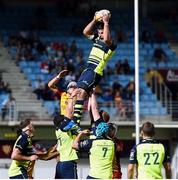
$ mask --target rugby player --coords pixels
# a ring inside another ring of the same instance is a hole
[[[116,46],[111,38],[110,34],[109,23],[109,17],[108,15],[104,15],[101,22],[97,22],[95,18],[84,28],[83,32],[85,36],[89,39],[93,41],[93,46],[90,53],[87,63],[87,67],[86,68],[82,73],[77,83],[77,87],[79,88],[79,92],[77,96],[77,100],[74,107],[74,115],[73,122],[65,129],[69,129],[72,128],[73,124],[75,123],[79,124],[82,116],[83,110],[84,101],[86,97],[95,86],[99,83],[102,78],[103,74],[103,71],[107,63],[111,58],[115,52]],[[94,33],[94,28],[97,27],[97,33]]]
[[[171,170],[170,157],[168,152],[163,144],[153,138],[155,134],[155,129],[153,124],[149,122],[147,122],[142,125],[141,132],[142,138],[143,138],[141,142],[132,148],[130,155],[130,162],[128,166],[128,179],[138,178],[139,179],[163,179],[163,176],[161,170],[162,170],[162,166],[164,166],[166,177],[167,179],[171,179]],[[136,172],[136,177],[134,177],[134,167],[136,167],[137,173]]]
[[[62,70],[60,73],[48,82],[48,86],[60,99],[60,109],[61,107],[60,112],[61,110],[60,114],[65,116],[66,112],[67,104],[68,106],[68,101],[69,97],[73,91],[73,90],[77,88],[77,83],[75,81],[71,81],[67,86],[67,90],[66,92],[61,90],[62,89],[60,89],[55,85],[69,72],[66,70]]]
[[[89,130],[84,130],[80,132],[74,141],[72,147],[77,150],[82,151],[89,151],[90,167],[89,174],[86,179],[98,179],[96,178],[103,179],[111,179],[112,177],[113,165],[112,165],[114,157],[114,145],[113,141],[109,138],[108,137],[109,129],[109,125],[104,122],[100,122],[96,128],[96,139],[91,139],[81,140],[82,135],[89,135]]]
[[[8,174],[10,179],[27,179],[29,178],[28,173],[28,169],[31,164],[32,163],[38,159],[38,157],[33,150],[32,143],[32,139],[34,132],[34,128],[32,123],[30,119],[26,119],[20,123],[18,134],[18,137],[15,143],[11,156],[12,162],[9,169]]]

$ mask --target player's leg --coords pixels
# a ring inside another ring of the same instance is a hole
[[[80,92],[77,96],[77,100],[75,104],[74,109],[73,121],[70,121],[68,125],[63,128],[64,131],[66,131],[70,130],[77,127],[75,126],[77,125],[79,126],[83,112],[83,108],[84,102],[86,98],[86,97],[93,88],[95,86],[100,82],[101,78],[101,76],[97,74],[91,69],[86,69],[81,75],[78,81],[77,85],[80,90],[79,92]]]
[[[74,107],[74,121],[78,123],[79,124],[83,113],[83,109],[84,101],[85,100],[87,96],[93,88],[93,87],[97,85],[101,79],[102,78],[91,69],[86,69],[81,75],[78,81],[77,85],[80,90],[80,93],[78,94],[76,103]]]

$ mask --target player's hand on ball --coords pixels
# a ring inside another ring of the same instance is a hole
[[[100,22],[98,21],[103,21],[103,17],[106,16],[108,16],[108,20],[111,16],[111,14],[109,10],[103,9],[104,10],[97,11],[95,12],[95,16],[94,17],[95,21]]]
[[[108,23],[110,18],[109,17],[108,15],[105,15],[102,17],[103,23]]]
[[[102,19],[102,17],[100,13],[98,12],[100,11],[96,11],[94,16],[94,20],[97,22],[101,21]]]

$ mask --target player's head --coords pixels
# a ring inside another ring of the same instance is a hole
[[[116,137],[117,131],[118,129],[116,124],[112,123],[108,123],[109,127],[109,130],[108,135],[111,139],[112,138]]]
[[[155,130],[154,126],[151,122],[147,122],[143,124],[141,128],[141,132],[142,136],[147,137],[153,137],[155,134]]]
[[[68,93],[72,93],[73,90],[77,88],[77,83],[75,81],[71,81],[67,86],[67,91]]]
[[[109,130],[109,125],[107,123],[103,122],[99,123],[99,124],[96,129],[96,136],[99,137],[107,137]]]
[[[99,113],[102,118],[106,123],[109,122],[110,118],[110,115],[105,111],[104,110],[100,110]]]
[[[56,129],[59,129],[60,126],[63,120],[64,120],[64,116],[62,115],[57,114],[57,115],[54,116],[53,122]]]
[[[22,132],[26,132],[29,136],[33,136],[34,131],[34,127],[31,121],[31,119],[24,119],[26,120],[22,120],[20,123],[18,131],[17,129],[17,133],[19,136]]]
[[[96,27],[97,27],[97,31],[99,38],[103,39],[103,36],[104,24],[101,20],[100,22],[97,22]]]

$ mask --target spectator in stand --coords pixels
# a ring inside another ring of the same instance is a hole
[[[95,88],[95,93],[96,95],[101,96],[103,92],[101,86],[99,85],[98,84]]]
[[[167,62],[168,58],[166,54],[163,49],[159,47],[160,48],[157,48],[154,50],[153,57],[157,64],[158,63],[163,62]]]
[[[10,112],[10,108],[13,108],[14,109],[16,104],[15,99],[11,94],[9,98],[9,99],[4,100],[2,103],[3,107],[2,108],[2,120],[5,120],[6,115],[7,117],[8,112]]]
[[[76,42],[77,41],[73,40],[70,47],[70,50],[73,56],[74,55],[75,56],[77,52],[77,47]]]
[[[107,66],[105,72],[105,74],[107,77],[113,74],[113,69],[109,66]]]
[[[0,93],[11,93],[11,90],[9,86],[9,83],[5,83],[1,78],[0,80]]]
[[[43,94],[45,87],[45,83],[39,78],[35,85],[35,90],[33,92],[37,95],[37,99],[39,100],[43,98]]]
[[[127,60],[126,58],[122,64],[123,69],[124,73],[125,74],[129,74],[130,72],[130,66],[128,62],[128,58]]]
[[[142,33],[141,37],[141,41],[145,43],[149,43],[151,40],[151,33],[147,30],[143,30]]]
[[[50,58],[49,63],[48,61],[48,65],[49,73],[53,73],[55,69],[56,65],[56,63],[54,59],[55,58]]]
[[[58,43],[60,42],[55,42],[53,43],[52,44],[52,48],[57,51],[60,51],[62,47],[62,44]]]
[[[115,95],[117,91],[122,92],[123,87],[122,86],[118,81],[114,81],[112,85],[113,93]]]
[[[156,41],[156,42],[161,43],[165,43],[166,42],[166,38],[164,32],[162,30],[158,30],[158,32],[157,30],[154,36]]]
[[[116,36],[118,42],[124,42],[126,39],[124,32],[121,30],[120,30],[115,34],[117,34],[117,38]]]
[[[49,66],[48,61],[45,61],[41,63],[40,68],[42,73],[47,74],[49,73]]]
[[[115,106],[118,108],[119,112],[119,117],[121,117],[125,118],[126,116],[126,108],[122,100],[122,98],[119,91],[117,91],[114,98]]]
[[[70,71],[65,77],[65,84],[67,84],[71,82],[71,81],[75,81],[75,75]]]
[[[125,90],[125,96],[127,100],[133,100],[134,99],[135,89],[135,83],[133,79],[130,79],[129,83],[126,85]]]
[[[48,86],[46,83],[42,96],[43,100],[54,100],[53,97],[53,95],[48,87]]]
[[[67,63],[67,69],[70,71],[74,73],[75,72],[75,68],[74,64],[75,64],[73,59],[69,59],[69,61]]]
[[[116,64],[115,63],[115,68],[116,74],[123,74],[123,68],[121,60],[118,60]]]
[[[102,99],[105,101],[106,107],[111,107],[113,99],[112,93],[112,89],[106,89],[104,92],[103,96],[102,94]]]
[[[85,68],[85,62],[83,58],[81,53],[77,52],[76,58],[75,56],[76,62],[77,72],[76,73],[80,73],[81,75],[81,71]],[[79,69],[79,72],[78,71]]]

